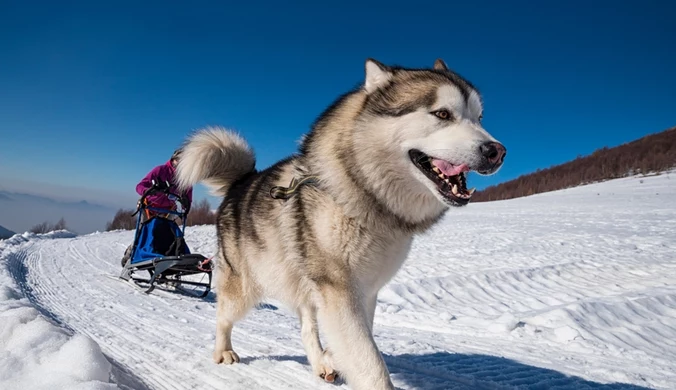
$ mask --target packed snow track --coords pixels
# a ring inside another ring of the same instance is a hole
[[[375,336],[398,389],[676,389],[676,173],[627,178],[513,200],[479,204],[452,210],[434,230],[417,238],[402,270],[380,293],[375,321]],[[301,345],[299,321],[293,313],[274,301],[255,309],[233,329],[233,344],[243,362],[230,366],[214,364],[211,359],[215,327],[215,295],[203,299],[159,289],[148,295],[105,275],[119,275],[119,260],[133,236],[130,231],[75,236],[67,234],[19,235],[0,243],[0,315],[9,318],[18,310],[35,309],[48,325],[72,338],[81,338],[92,358],[106,356],[92,365],[91,377],[70,372],[75,384],[97,383],[83,388],[186,389],[348,389],[347,384],[328,385],[313,376]],[[42,352],[39,341],[17,350],[17,335],[23,322],[0,326],[0,364],[12,362],[12,371],[0,369],[0,388],[32,388],[19,374],[38,362]],[[187,240],[193,250],[211,257],[216,247],[214,226],[187,228]],[[19,351],[35,351],[35,363],[19,356]]]

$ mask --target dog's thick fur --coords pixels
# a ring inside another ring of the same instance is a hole
[[[338,371],[353,389],[393,389],[389,373],[371,334],[378,291],[394,276],[407,256],[413,236],[425,231],[438,221],[454,203],[442,198],[435,184],[414,165],[408,153],[414,149],[485,174],[491,174],[501,167],[502,161],[490,163],[479,149],[482,144],[496,141],[481,127],[482,105],[479,93],[469,82],[447,68],[443,61],[437,60],[433,69],[410,69],[386,66],[370,58],[365,65],[365,82],[358,88],[342,96],[321,115],[303,141],[299,153],[262,171],[256,171],[254,154],[245,141],[233,132],[220,128],[205,128],[187,138],[177,170],[178,183],[184,187],[203,182],[224,199],[218,210],[217,324],[214,360],[228,364],[240,361],[230,340],[233,324],[265,297],[275,298],[294,307],[300,317],[302,340],[314,373],[331,381]],[[288,186],[292,178],[317,177],[316,183],[302,186],[287,200],[274,199],[269,195],[272,186]],[[317,319],[325,332],[329,348],[324,349],[320,343]],[[453,115],[443,121],[433,113],[444,108]]]

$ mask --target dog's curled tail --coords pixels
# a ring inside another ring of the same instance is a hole
[[[224,197],[233,183],[255,169],[255,156],[247,142],[238,134],[220,127],[206,127],[195,132],[188,137],[182,147],[182,151],[176,170],[176,183],[181,190],[202,182],[209,188],[212,195]]]

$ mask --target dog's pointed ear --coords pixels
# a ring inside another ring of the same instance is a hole
[[[364,87],[367,93],[371,93],[376,90],[388,84],[392,77],[392,71],[385,65],[371,58],[366,60],[365,67],[365,80]]]
[[[434,63],[434,69],[437,70],[448,71],[449,69],[446,64],[441,58],[437,58]]]

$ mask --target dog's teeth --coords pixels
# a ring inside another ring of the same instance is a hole
[[[458,195],[458,187],[455,183],[452,188],[452,192],[454,195]]]
[[[476,188],[472,188],[468,190],[468,194],[471,195],[476,191]]]
[[[440,169],[435,166],[434,168],[433,166],[433,171],[436,173],[440,174],[441,173]]]

